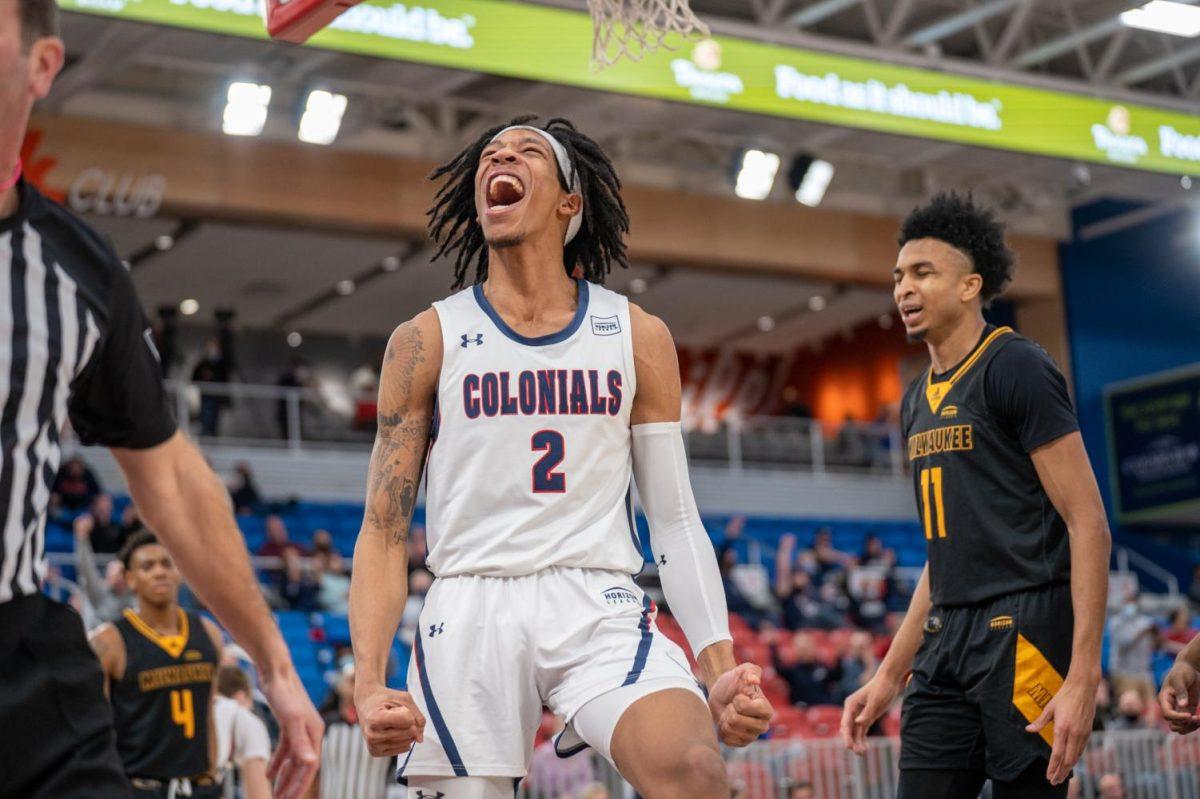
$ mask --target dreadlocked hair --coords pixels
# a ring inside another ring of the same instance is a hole
[[[596,142],[580,132],[566,119],[552,118],[542,128],[564,146],[576,171],[583,205],[581,230],[564,250],[564,267],[567,275],[574,275],[577,266],[587,281],[602,284],[614,263],[622,267],[628,267],[624,237],[629,229],[628,213],[620,195],[621,183],[610,160]],[[427,214],[429,235],[437,248],[433,260],[452,255],[455,268],[454,290],[466,286],[468,269],[474,264],[473,283],[482,283],[487,277],[488,253],[482,227],[477,218],[475,203],[475,174],[483,151],[501,130],[517,125],[530,125],[538,116],[524,115],[489,130],[449,162],[437,168],[429,178],[434,181],[443,181]],[[557,168],[560,184],[565,191],[572,191],[564,176],[565,164]]]

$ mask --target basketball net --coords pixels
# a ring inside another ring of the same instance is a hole
[[[649,53],[661,48],[674,49],[678,44],[667,40],[673,35],[706,37],[710,35],[709,27],[693,13],[687,0],[588,0],[588,6],[595,24],[592,64],[594,70],[599,71],[615,64],[623,57],[636,62]]]

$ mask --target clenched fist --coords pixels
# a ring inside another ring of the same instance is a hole
[[[406,753],[414,743],[423,741],[425,719],[408,692],[392,690],[381,685],[364,691],[356,691],[355,704],[364,738],[371,756],[386,757]]]
[[[741,747],[748,745],[766,732],[774,713],[770,703],[761,690],[762,669],[751,663],[743,663],[717,679],[709,694],[709,707],[721,741],[727,745]]]

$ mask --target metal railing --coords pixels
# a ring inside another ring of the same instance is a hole
[[[815,799],[894,799],[898,788],[899,740],[894,738],[868,738],[868,751],[862,758],[846,751],[838,739],[789,739],[760,741],[746,748],[724,752],[733,795],[741,799],[787,799],[792,786],[808,784]],[[1158,729],[1094,733],[1073,775],[1080,789],[1071,796],[1096,797],[1102,780],[1109,784],[1120,781],[1123,786],[1125,799],[1194,799],[1200,795],[1200,734],[1177,736]],[[596,782],[604,786],[610,799],[631,799],[635,794],[606,761],[592,753],[592,767]],[[523,784],[517,796],[527,799],[556,799],[567,794],[563,791]],[[989,799],[993,795],[989,786],[985,786],[980,799]]]
[[[731,417],[715,425],[701,425],[685,432],[685,445],[691,460],[707,465],[724,466],[735,472],[747,467],[807,471],[819,474],[834,471],[902,475],[905,467],[899,429],[889,424],[847,422],[832,429],[815,419],[757,416],[744,418]],[[335,445],[370,445],[374,433],[369,419],[356,426],[354,415],[332,411],[320,389],[237,383],[197,383],[169,379],[167,389],[174,402],[178,420],[186,420],[192,432],[207,442],[280,448],[296,452]]]

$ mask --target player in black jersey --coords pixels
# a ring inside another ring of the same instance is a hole
[[[864,752],[866,730],[890,707],[911,671],[902,711],[900,799],[975,799],[989,777],[997,799],[1066,797],[1068,778],[1091,732],[1105,610],[1110,540],[1102,504],[1062,376],[1044,349],[1007,328],[986,325],[982,310],[1010,282],[1015,258],[1004,242],[1003,226],[968,197],[944,193],[910,215],[902,227],[893,294],[909,338],[927,343],[932,364],[904,394],[902,420],[928,560],[900,630],[873,680],[845,701],[842,736],[848,748]]]
[[[106,677],[105,688],[113,706],[118,752],[136,799],[170,799],[175,796],[218,797],[222,794],[213,776],[211,709],[222,637],[215,623],[180,608],[177,600],[182,579],[167,551],[151,533],[141,532],[130,538],[119,555],[126,569],[126,579],[137,600],[137,611],[128,610],[115,623],[102,625],[89,638]]]

